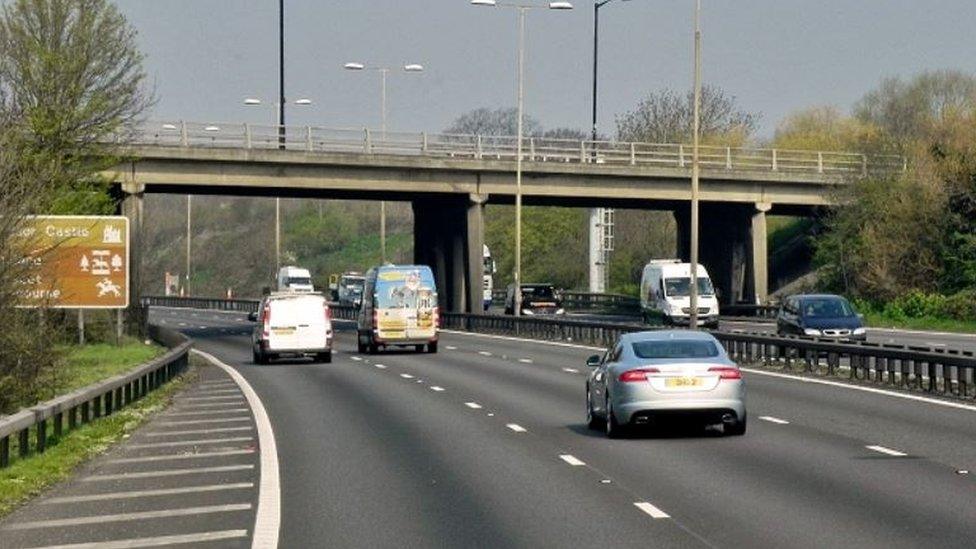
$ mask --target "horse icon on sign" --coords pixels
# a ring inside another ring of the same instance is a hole
[[[121,287],[108,278],[104,278],[96,284],[97,289],[99,290],[98,297],[104,297],[111,294],[117,297],[121,297]]]

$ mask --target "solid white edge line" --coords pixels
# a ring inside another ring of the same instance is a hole
[[[790,423],[789,421],[778,418],[771,416],[759,416],[758,419],[772,423],[781,425],[785,425]]]
[[[848,384],[826,380],[802,377],[793,375],[744,367],[739,367],[742,371],[755,374],[807,383],[811,383],[843,388],[932,404],[947,407],[976,412],[976,406],[935,399],[922,396],[900,393],[872,387]],[[600,351],[606,348],[575,344],[537,340],[489,334],[481,334],[451,330],[441,330],[441,332],[457,335],[540,344],[546,345]]]
[[[260,485],[258,503],[252,541],[252,549],[265,548],[273,549],[278,546],[281,517],[280,477],[277,448],[272,426],[264,406],[257,394],[243,376],[233,368],[225,364],[208,353],[193,348],[193,352],[206,358],[229,374],[241,389],[250,405],[257,425],[260,451]]]
[[[634,502],[634,506],[650,516],[655,519],[661,519],[670,518],[670,516],[666,513],[655,506],[648,502]]]
[[[205,532],[193,534],[185,534],[144,538],[138,538],[92,543],[85,543],[40,547],[36,549],[128,549],[146,547],[155,547],[223,540],[247,537],[247,530],[228,530],[224,531]]]
[[[909,454],[903,452],[878,445],[869,445],[864,447],[867,449],[894,457],[905,457]]]
[[[514,423],[506,424],[506,428],[507,427],[513,431],[519,433],[525,432],[528,430],[523,427],[519,425]]]
[[[564,455],[559,455],[560,459],[572,466],[584,466],[585,463],[574,456],[569,454],[562,454]]]

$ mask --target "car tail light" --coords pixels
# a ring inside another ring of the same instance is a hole
[[[657,368],[643,368],[639,369],[629,370],[622,373],[618,379],[621,382],[640,382],[648,380],[647,376],[650,374],[661,373]]]
[[[732,380],[741,379],[741,373],[739,369],[735,367],[712,367],[707,371],[717,373],[719,374],[720,379],[727,379]]]
[[[434,318],[434,323],[436,327],[436,328],[440,329],[442,325],[441,324],[441,317],[439,311],[439,307],[435,307],[433,312]]]
[[[266,338],[269,334],[271,317],[271,312],[270,305],[266,305],[262,310],[260,319],[259,320],[263,327],[263,333]]]
[[[324,307],[324,316],[326,323],[331,323],[332,319],[332,315],[330,307],[326,304]]]

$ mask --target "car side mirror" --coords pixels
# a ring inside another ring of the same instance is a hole
[[[587,366],[591,368],[595,368],[600,366],[601,360],[600,355],[591,355],[586,361]]]
[[[251,322],[257,322],[258,318],[258,313],[256,312],[252,312],[248,314],[248,320]]]

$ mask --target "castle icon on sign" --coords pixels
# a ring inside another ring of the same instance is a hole
[[[121,228],[117,227],[113,225],[108,225],[104,227],[103,238],[103,243],[108,244],[121,244],[122,242]]]

